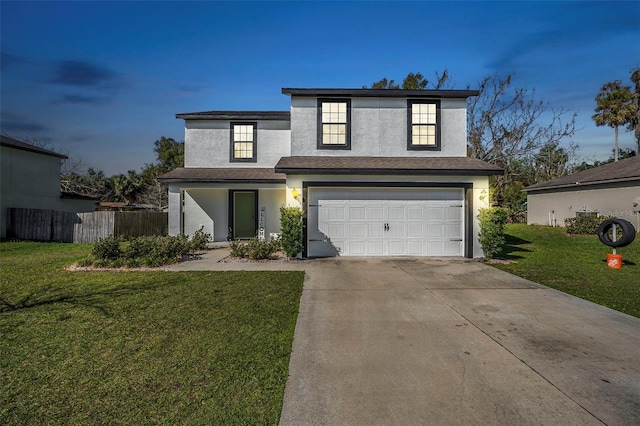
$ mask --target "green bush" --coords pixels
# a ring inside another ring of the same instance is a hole
[[[599,226],[603,221],[612,218],[612,216],[597,216],[597,214],[585,214],[574,217],[565,219],[565,229],[568,234],[596,234]]]
[[[94,245],[92,249],[92,254],[96,259],[103,260],[114,260],[119,258],[123,254],[120,248],[121,238],[113,236],[110,236],[103,239],[98,240]]]
[[[93,260],[83,260],[83,265],[87,266],[91,264],[101,267],[137,267],[141,266],[156,267],[172,263],[183,258],[193,252],[201,249],[204,240],[208,241],[209,236],[200,230],[198,230],[191,241],[185,235],[173,236],[143,236],[132,238],[126,241],[112,236],[99,241],[95,244],[92,250]]]
[[[505,241],[504,231],[508,216],[507,210],[499,207],[492,207],[490,208],[484,208],[479,210],[478,218],[480,223],[480,228],[479,241],[483,250],[486,259],[492,259],[502,253],[504,247]]]
[[[302,251],[303,245],[303,232],[302,211],[297,207],[283,207],[280,208],[280,222],[281,228],[280,241],[280,245],[282,249],[289,258],[294,258]]]
[[[230,255],[234,257],[243,258],[247,257],[248,251],[248,246],[247,242],[239,240],[233,240],[229,242]]]
[[[230,252],[231,256],[242,258],[247,258],[255,260],[262,260],[267,259],[273,255],[279,248],[279,244],[277,240],[271,241],[262,241],[257,238],[253,238],[247,241],[235,240],[230,242]]]
[[[204,227],[200,227],[194,234],[191,238],[190,241],[191,246],[190,249],[192,252],[204,250],[207,248],[207,244],[211,239],[211,235],[205,232],[204,231]]]

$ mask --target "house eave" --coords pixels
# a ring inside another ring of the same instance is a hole
[[[354,169],[330,169],[308,168],[275,168],[276,173],[283,173],[289,175],[356,175],[360,176],[365,175],[371,175],[402,176],[406,175],[417,176],[479,176],[502,175],[504,171],[488,170],[473,170],[467,169],[463,170],[455,169],[424,169],[420,170],[412,169],[384,169],[376,168]]]
[[[479,95],[481,93],[477,90],[414,90],[392,89],[360,89],[338,88],[282,88],[282,93],[286,95],[304,97],[315,97],[319,96],[326,97],[385,97],[408,98],[466,98]]]
[[[631,177],[629,178],[625,178],[604,180],[585,182],[577,182],[568,184],[554,185],[538,187],[528,187],[523,189],[522,191],[527,192],[531,192],[544,191],[558,189],[573,189],[583,187],[587,187],[601,185],[613,184],[637,181],[640,186],[640,179],[637,177]]]
[[[253,121],[290,121],[290,111],[206,111],[204,112],[200,112],[182,113],[176,114],[176,118],[187,120],[201,120],[228,121],[232,120]]]

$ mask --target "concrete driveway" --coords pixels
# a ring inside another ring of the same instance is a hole
[[[528,425],[640,425],[640,320],[522,279],[474,261],[459,259],[343,259],[334,258],[308,262],[280,425]]]

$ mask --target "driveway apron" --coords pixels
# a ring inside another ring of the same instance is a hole
[[[623,425],[640,424],[640,320],[522,279],[475,261],[461,259],[395,258],[318,259],[308,263],[293,347],[280,425],[486,425],[491,424],[516,425]]]

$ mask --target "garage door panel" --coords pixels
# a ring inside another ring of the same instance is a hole
[[[445,241],[444,244],[444,253],[445,255],[454,256],[459,256],[462,250],[462,242],[460,241]]]
[[[348,226],[348,233],[347,237],[350,238],[365,238],[366,236],[366,224],[364,223],[349,223]]]
[[[444,237],[444,233],[443,226],[440,224],[428,224],[426,225],[427,231],[427,237],[430,238],[440,238]]]
[[[424,224],[420,222],[421,223],[408,223],[407,226],[407,236],[411,238],[424,238],[424,232],[425,228]]]
[[[387,238],[406,238],[407,234],[406,235],[407,224],[403,222],[388,222],[388,229],[385,233]]]
[[[370,240],[368,241],[367,242],[367,255],[377,256],[384,255],[384,242],[381,240]]]
[[[455,225],[451,224],[448,224],[443,227],[445,232],[444,233],[446,238],[455,239],[461,239],[462,237],[460,226]]]
[[[388,209],[388,220],[391,221],[402,221],[406,220],[405,213],[406,215],[406,207],[404,206],[399,206],[397,207],[393,206],[389,206]]]
[[[387,243],[388,254],[393,256],[396,255],[398,256],[407,254],[406,253],[405,244],[405,240],[392,240]]]
[[[460,207],[450,207],[446,208],[445,212],[445,219],[448,221],[461,221],[462,211],[461,205]]]
[[[341,220],[341,221],[345,220],[346,214],[345,216],[345,211],[344,206],[330,206],[328,207],[327,208],[327,219],[331,221]]]
[[[362,256],[366,255],[366,242],[363,240],[352,240],[348,242],[349,254],[352,255],[358,256]]]
[[[428,207],[427,210],[427,220],[430,221],[442,221],[444,218],[444,213],[442,207],[436,206],[432,207]]]
[[[366,219],[370,221],[383,221],[384,217],[384,208],[381,206],[367,206],[366,209]]]
[[[331,223],[327,225],[327,230],[326,234],[331,238],[345,238],[346,235],[345,230],[345,225],[343,224]]]
[[[418,241],[413,241],[411,240],[407,242],[407,254],[413,256],[420,256],[424,255],[424,243],[422,240]]]
[[[351,207],[348,207],[348,216],[349,220],[365,220],[366,218],[366,207],[364,206],[355,206]]]

